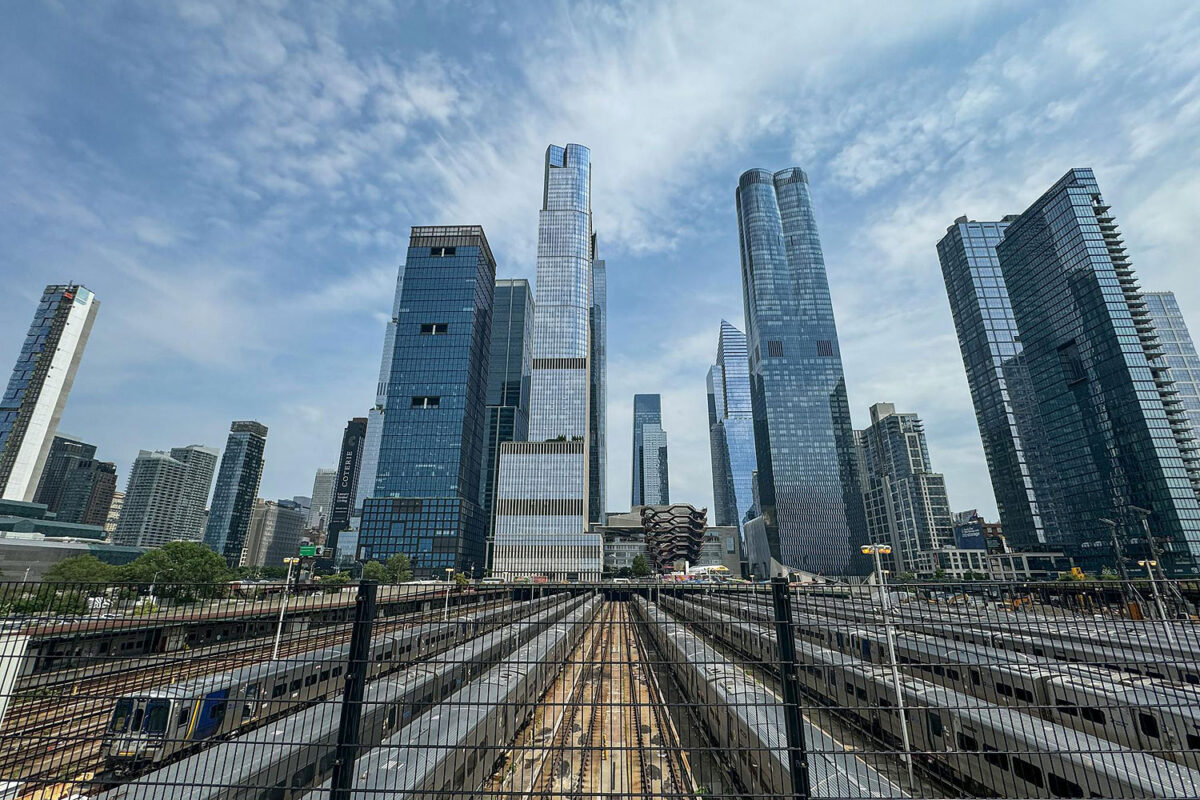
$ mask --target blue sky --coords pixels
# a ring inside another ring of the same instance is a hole
[[[632,394],[661,391],[671,448],[672,499],[711,503],[704,383],[722,317],[743,327],[733,199],[737,176],[747,168],[801,165],[809,174],[831,283],[855,422],[864,425],[869,404],[886,400],[924,417],[935,467],[946,473],[953,507],[995,509],[934,247],[956,215],[990,218],[1022,210],[1070,166],[1092,166],[1117,214],[1145,288],[1174,290],[1190,319],[1200,307],[1195,241],[1200,222],[1200,10],[1193,3],[734,3],[699,0],[657,3],[95,2],[15,3],[0,32],[0,369],[13,362],[41,289],[48,282],[81,280],[103,305],[61,427],[96,444],[125,480],[136,451],[194,443],[223,446],[230,419],[255,418],[270,426],[262,493],[268,499],[309,493],[314,468],[334,464],[343,424],[372,403],[385,319],[411,224],[483,224],[505,277],[532,277],[543,151],[548,143],[582,142],[593,148],[593,215],[609,274],[609,509],[628,505]]]

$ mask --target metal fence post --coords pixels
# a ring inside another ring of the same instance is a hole
[[[377,583],[372,581],[361,581],[358,587],[348,666],[337,738],[336,757],[331,782],[330,800],[349,800],[354,780],[355,764],[358,753],[362,704],[368,667],[372,629],[376,611]]]
[[[788,762],[791,774],[794,797],[806,800],[810,797],[810,784],[806,745],[800,703],[800,685],[796,655],[793,621],[789,590],[789,580],[785,577],[774,577],[771,582],[779,661],[779,669],[783,694],[783,707],[788,749]]]

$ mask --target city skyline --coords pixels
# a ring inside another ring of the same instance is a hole
[[[1174,290],[1187,318],[1200,308],[1200,289],[1181,250],[1194,174],[1185,155],[1195,151],[1195,132],[1165,123],[1183,114],[1190,40],[1180,34],[1165,41],[1152,92],[1109,87],[1097,108],[1095,92],[1106,76],[1136,71],[1138,58],[1108,26],[1128,32],[1175,25],[1191,10],[1163,4],[1136,18],[1116,6],[1104,26],[1067,7],[1025,21],[1020,10],[942,9],[915,22],[896,12],[891,39],[862,42],[861,65],[830,89],[789,89],[767,115],[745,113],[784,85],[811,86],[803,71],[843,65],[835,49],[769,70],[719,16],[699,27],[688,11],[624,12],[629,30],[684,28],[703,42],[728,44],[746,68],[712,76],[714,99],[669,128],[663,142],[637,137],[562,93],[563,109],[548,113],[535,86],[515,94],[515,109],[535,112],[536,143],[515,136],[509,117],[498,117],[473,178],[456,187],[472,139],[446,132],[470,112],[477,66],[440,51],[411,76],[438,90],[414,111],[408,141],[386,155],[408,165],[433,143],[419,125],[433,127],[448,143],[431,151],[451,177],[417,173],[422,198],[365,179],[377,153],[326,185],[295,169],[297,143],[276,155],[241,149],[212,114],[185,135],[166,120],[181,104],[147,114],[148,136],[181,135],[166,151],[127,152],[86,106],[57,126],[45,112],[66,100],[65,70],[42,66],[48,90],[20,89],[5,161],[13,208],[4,225],[4,275],[18,319],[0,319],[0,364],[12,364],[36,294],[48,280],[80,280],[105,301],[61,427],[94,442],[124,477],[138,450],[170,442],[222,443],[229,419],[254,416],[273,427],[272,458],[264,473],[263,497],[286,497],[308,489],[314,469],[336,459],[343,420],[365,413],[376,380],[379,331],[407,225],[478,220],[489,231],[503,277],[531,277],[533,224],[527,215],[545,141],[580,141],[592,147],[597,160],[597,229],[605,236],[610,302],[610,494],[629,480],[628,423],[632,391],[661,391],[672,442],[674,496],[712,508],[701,387],[720,317],[739,322],[726,186],[745,166],[796,164],[811,174],[839,321],[853,422],[864,426],[869,403],[884,397],[923,413],[933,460],[946,473],[952,498],[996,516],[967,386],[953,352],[953,330],[932,245],[958,214],[992,220],[1021,207],[1071,165],[1092,165],[1113,202],[1147,290]],[[231,12],[205,27],[196,19],[160,18],[169,37],[195,33],[197,41],[169,53],[187,66],[238,27],[255,30],[276,62],[235,60],[246,83],[276,86],[276,70],[313,52],[305,40],[284,37],[280,18],[256,11],[251,26]],[[119,21],[100,11],[69,21],[47,9],[21,9],[10,32],[15,59],[33,57],[19,33],[57,20],[58,35],[83,64],[103,64],[106,35]],[[140,79],[121,88],[106,70],[97,70],[96,98],[128,112],[164,89],[179,88],[177,104],[206,99],[177,71],[152,69],[167,53],[152,47],[135,63]],[[605,38],[586,53],[597,65],[571,78],[575,88],[616,62],[659,65],[644,39],[591,19]],[[366,79],[362,68],[377,50],[333,31],[344,52],[326,55],[319,65],[364,83],[368,97],[389,98],[387,87]],[[167,153],[176,177],[214,200],[211,222],[153,180]],[[344,104],[317,141],[315,156],[329,155],[341,135],[360,124]],[[839,121],[828,107],[832,93],[885,100]],[[923,55],[928,38],[960,26],[972,47]],[[680,315],[661,300],[686,277],[700,306]],[[637,90],[642,83],[621,72],[631,89],[629,112],[646,123],[664,122]],[[167,313],[171,288],[187,284],[193,312],[177,326]],[[539,61],[504,38],[495,45],[505,67],[521,70]],[[1102,136],[1090,124],[1109,104],[1124,105],[1118,129]],[[66,144],[63,126],[75,126],[103,164],[90,163]],[[308,225],[327,211],[340,224],[365,207],[365,223],[340,228]],[[1041,121],[1019,143],[1003,133],[1020,116]],[[255,282],[256,307],[228,289],[241,275]],[[906,76],[935,64],[949,64],[923,89]],[[436,18],[420,19],[403,42],[446,23]],[[819,23],[829,40],[848,30],[837,16]],[[277,382],[251,379],[265,363],[280,363]],[[696,64],[659,76],[678,88]],[[1061,48],[1058,30],[1096,47]],[[568,27],[561,13],[545,20],[547,36]],[[216,173],[223,158],[257,170]],[[1057,80],[1041,86],[1028,75],[1053,71]],[[782,36],[793,27],[784,17],[769,20]],[[693,175],[685,167],[721,150]],[[281,219],[264,214],[265,207],[293,210]],[[943,114],[964,120],[949,135]],[[20,198],[59,197],[52,207]],[[897,299],[880,310],[876,291]],[[752,129],[728,142],[735,123]],[[356,207],[335,198],[349,188]],[[903,149],[879,160],[898,141]]]

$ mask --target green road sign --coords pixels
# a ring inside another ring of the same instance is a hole
[[[300,546],[299,551],[299,557],[315,557],[317,548],[313,545],[306,546]]]

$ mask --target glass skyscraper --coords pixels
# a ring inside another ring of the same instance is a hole
[[[661,425],[661,396],[657,394],[635,394],[633,404],[632,463],[632,478],[631,509],[643,505],[663,505],[669,503],[669,484],[666,434]]]
[[[591,511],[592,427],[598,424],[590,406],[604,379],[593,374],[596,273],[596,243],[592,232],[590,150],[570,143],[565,148],[552,145],[546,151],[542,209],[539,216],[537,271],[537,302],[528,443],[502,443],[496,506],[494,573],[509,576],[540,574],[564,578],[599,578],[602,570],[602,544],[600,535],[587,533]]]
[[[730,323],[722,319],[719,335],[716,362],[709,370],[706,383],[707,387],[714,504],[714,518],[716,526],[736,526],[744,539],[744,522],[756,515],[753,493],[753,477],[757,469],[747,347],[745,335]]]
[[[492,322],[487,394],[486,444],[484,449],[483,480],[483,508],[488,520],[488,537],[494,535],[494,503],[501,442],[526,441],[528,434],[528,415],[533,353],[534,297],[528,281],[521,279],[501,279],[496,281]]]
[[[1046,457],[1056,466],[1053,497],[1060,525],[1069,533],[1069,553],[1088,571],[1118,563],[1106,519],[1114,521],[1126,558],[1156,557],[1167,574],[1190,575],[1200,573],[1200,461],[1184,405],[1178,400],[1168,364],[1114,218],[1090,169],[1072,169],[1009,225],[996,249],[1023,348],[1021,355],[1042,422]],[[1145,510],[1153,543],[1143,536],[1139,509]]]
[[[412,228],[400,292],[374,488],[364,501],[358,543],[359,560],[383,560],[399,552],[410,556],[415,577],[445,577],[446,568],[472,573],[484,567],[487,521],[482,505],[481,475],[484,459],[487,384],[496,264],[482,227],[474,226],[433,226]]]
[[[1193,435],[1200,437],[1200,359],[1175,296],[1171,291],[1159,292],[1146,292],[1142,295],[1158,336],[1165,359],[1180,400],[1191,424]]]
[[[591,524],[604,524],[606,517],[607,426],[606,421],[607,395],[606,369],[607,359],[606,352],[607,282],[605,261],[597,259],[592,261],[592,292],[590,326],[591,344],[590,373],[591,377],[589,407],[590,411],[588,519]]]
[[[868,532],[872,542],[892,545],[892,553],[888,558],[895,568],[915,574],[922,571],[920,555],[953,543],[952,517],[943,474],[933,472],[922,422],[915,413],[896,413],[893,403],[878,403],[870,407],[871,427],[856,433]]]
[[[223,557],[231,568],[239,565],[263,472],[265,443],[268,431],[267,427],[255,421],[234,421],[232,425],[221,462],[203,542]]]
[[[1028,370],[1022,357],[1022,347],[996,248],[1015,214],[998,221],[970,221],[964,216],[958,218],[936,245],[995,497],[1006,539],[1021,548],[1056,547],[1065,544],[1056,519],[1052,497],[1056,471],[1041,451],[1044,436],[1035,398],[1030,390]]]
[[[789,567],[833,575],[867,570],[857,551],[867,535],[858,481],[854,439],[829,287],[805,172],[797,167],[773,173],[758,168],[741,174],[736,196],[760,501],[767,547],[774,559]]]
[[[100,304],[91,292],[80,284],[46,286],[0,404],[0,499],[32,501]]]

